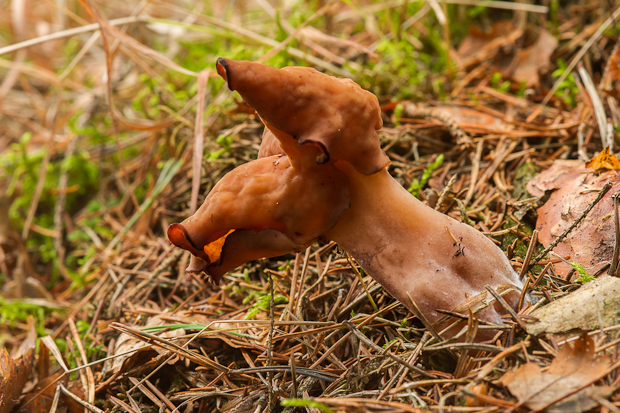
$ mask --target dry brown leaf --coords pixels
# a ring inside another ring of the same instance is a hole
[[[608,355],[596,356],[594,349],[594,341],[585,334],[575,342],[574,349],[567,344],[562,348],[545,372],[535,363],[529,362],[521,366],[515,371],[509,371],[502,377],[501,381],[519,401],[529,408],[537,410],[558,402],[575,393],[574,397],[564,401],[573,406],[579,406],[584,412],[599,404],[588,397],[592,392],[583,392],[582,396],[577,392],[598,380],[607,369],[611,362]],[[562,411],[569,411],[563,402]],[[606,392],[595,391],[597,396]],[[560,409],[561,405],[555,408]]]
[[[468,35],[459,46],[458,53],[464,65],[468,66],[484,59],[492,59],[492,63],[499,72],[506,78],[510,78],[517,82],[523,82],[527,88],[538,84],[540,70],[549,65],[551,56],[558,44],[557,39],[545,30],[541,30],[534,42],[526,47],[518,49],[514,52],[507,54],[503,53],[504,49],[511,48],[518,45],[525,38],[523,29],[515,27],[512,22],[500,21],[494,25],[488,34],[475,28],[471,29]]]
[[[620,47],[616,46],[613,51],[608,60],[605,76],[602,81],[603,90],[616,97],[620,96]]]
[[[499,133],[504,132],[509,129],[509,125],[501,119],[475,109],[465,107],[449,106],[435,106],[433,110],[450,116],[459,127],[467,131],[483,133]]]
[[[119,372],[124,365],[129,359],[129,363],[142,357],[144,353],[154,350],[160,354],[164,353],[166,350],[156,346],[150,346],[143,340],[136,338],[130,334],[122,333],[116,342],[114,353],[115,355],[127,353],[114,359],[113,366],[113,372]],[[169,339],[186,335],[184,329],[176,329],[154,334],[164,338]],[[148,319],[145,327],[164,326],[168,322],[162,320],[159,316],[153,316]],[[181,345],[185,342],[176,340],[175,343]],[[170,364],[174,364],[178,359],[170,360]]]
[[[526,87],[531,87],[538,84],[539,80],[539,73],[541,69],[550,64],[550,60],[551,56],[558,44],[557,39],[546,30],[542,30],[538,38],[534,44],[529,47],[522,49],[517,52],[515,65],[513,70],[503,73],[503,75],[511,78],[518,82],[524,82]]]
[[[84,392],[81,384],[78,380],[68,384],[69,377],[60,371],[40,381],[32,391],[25,396],[22,406],[19,410],[19,413],[33,413],[46,412],[50,411],[55,394],[57,390],[57,386],[61,384],[70,388],[72,392],[80,397],[84,397]],[[79,403],[61,393],[61,401],[56,410],[57,413],[84,413],[84,408]]]
[[[609,148],[604,148],[601,152],[586,163],[586,167],[595,169],[596,171],[605,170],[620,170],[620,162],[615,155],[609,153]]]
[[[14,356],[10,356],[6,349],[0,349],[0,413],[9,413],[17,402],[28,379],[33,365],[36,340],[36,333],[32,316],[28,317],[29,333],[26,339],[22,344]]]
[[[545,247],[551,244],[585,209],[594,199],[607,181],[612,181],[613,187],[589,213],[579,226],[570,232],[563,241],[556,246],[553,251],[569,261],[581,264],[590,275],[594,274],[611,259],[615,243],[614,222],[612,217],[613,205],[611,195],[620,189],[620,174],[616,171],[608,171],[598,174],[591,169],[586,169],[584,162],[573,160],[555,161],[551,167],[528,182],[527,189],[532,195],[542,197],[547,192],[553,191],[548,200],[538,211],[536,227],[539,231],[539,240]],[[572,269],[571,265],[561,262],[554,265],[557,275],[566,276]]]
[[[514,44],[523,34],[523,30],[514,27],[512,21],[500,21],[495,23],[488,33],[474,27],[469,29],[469,35],[462,41],[457,50],[463,65],[468,66],[482,60],[494,57],[503,47]]]

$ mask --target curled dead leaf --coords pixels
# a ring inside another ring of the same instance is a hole
[[[508,387],[509,391],[518,398],[519,402],[531,409],[538,410],[554,405],[553,409],[547,409],[547,411],[565,412],[570,411],[586,411],[599,404],[589,397],[595,393],[599,398],[601,394],[611,394],[604,388],[585,389],[603,376],[611,363],[608,355],[596,356],[594,349],[595,345],[592,339],[585,334],[577,340],[573,349],[569,344],[565,344],[545,372],[535,362],[529,362],[521,366],[515,371],[508,371],[501,379],[502,384]],[[575,406],[582,410],[574,410]]]
[[[24,387],[28,379],[33,366],[36,338],[37,337],[32,316],[28,317],[29,333],[27,337],[14,355],[12,357],[5,348],[0,349],[0,413],[9,413],[17,402],[21,395]]]

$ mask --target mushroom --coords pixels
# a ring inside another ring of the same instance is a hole
[[[436,309],[467,311],[468,304],[473,308],[487,300],[487,285],[501,292],[506,300],[514,306],[519,297],[522,284],[502,251],[482,233],[425,205],[403,188],[388,172],[389,159],[380,147],[377,131],[382,125],[378,99],[350,80],[331,77],[310,68],[292,67],[277,69],[262,64],[219,58],[216,65],[219,75],[255,109],[266,126],[258,159],[236,168],[218,182],[196,213],[182,222],[169,226],[168,237],[172,243],[191,252],[193,256],[187,271],[194,272],[206,271],[217,283],[225,272],[253,259],[275,256],[302,250],[316,240],[334,241],[354,257],[364,270],[407,307],[413,309],[411,298],[430,322],[446,321]],[[481,319],[500,324],[502,309],[496,302],[476,314]]]

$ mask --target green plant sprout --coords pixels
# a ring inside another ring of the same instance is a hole
[[[209,159],[213,160],[215,159],[219,159],[222,154],[230,152],[231,144],[232,146],[233,136],[230,134],[222,134],[215,140],[221,147],[220,149],[213,152],[209,154]]]
[[[579,93],[579,89],[572,74],[569,74],[560,84],[555,94],[562,99],[564,103],[573,107],[576,105],[576,98]],[[565,61],[559,58],[556,62],[558,68],[552,73],[552,77],[557,78],[563,74],[567,67],[567,65]]]
[[[404,107],[401,103],[397,104],[394,110],[394,120],[395,118],[394,125],[396,127],[400,125],[399,119],[402,117],[403,109],[404,111]]]
[[[270,310],[270,297],[268,292],[258,296],[254,301],[252,307],[248,311],[244,319],[252,319],[259,313],[263,310]],[[288,299],[282,295],[275,295],[274,298],[274,305],[288,303]],[[250,302],[252,297],[249,294],[243,301],[244,305]]]
[[[582,265],[576,262],[571,262],[570,264],[573,268],[577,272],[579,276],[575,281],[576,282],[581,283],[582,285],[590,281],[595,280],[595,277],[586,273],[586,272]]]
[[[501,73],[497,72],[492,75],[491,82],[492,87],[497,90],[504,93],[508,92],[510,88],[510,81],[508,80],[503,80],[503,77]]]
[[[324,404],[313,400],[292,398],[288,399],[281,400],[281,406],[285,407],[289,406],[300,407],[304,406],[305,407],[310,407],[319,409],[327,413],[335,413],[333,410]]]
[[[35,321],[35,327],[37,332],[41,337],[48,334],[45,330],[45,319],[50,316],[53,311],[62,312],[66,311],[63,308],[43,305],[32,303],[25,300],[6,300],[0,297],[0,325],[7,325],[12,326],[17,322],[25,322],[31,314]]]
[[[420,180],[414,178],[408,190],[411,193],[418,198],[420,198],[420,191],[428,182],[434,171],[442,165],[444,160],[444,154],[439,154],[433,162],[425,168],[425,169]]]

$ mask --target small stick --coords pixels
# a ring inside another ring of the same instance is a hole
[[[532,288],[536,288],[542,280],[547,271],[548,271],[552,264],[552,262],[548,262],[539,275],[532,286]]]
[[[293,274],[291,284],[291,288],[290,292],[289,299],[288,313],[293,313],[294,307],[294,297],[296,293],[297,279],[298,281],[300,263],[301,259],[301,253],[297,252],[294,264]]]
[[[270,324],[268,336],[267,357],[267,366],[270,367],[272,366],[273,350],[274,315],[274,308],[275,306],[274,297],[273,280],[271,272],[268,272],[269,287],[270,295],[270,309],[269,313],[270,317]],[[273,372],[269,370],[268,374],[268,384],[269,390],[268,394],[269,398],[268,405],[269,406],[268,411],[272,411],[275,402],[274,398],[273,387]],[[290,358],[293,359],[294,355]]]
[[[517,311],[521,311],[521,310],[523,306],[526,294],[530,284],[531,279],[528,277],[526,277],[526,280],[523,287],[519,300],[517,308]]]
[[[497,301],[511,316],[516,323],[525,331],[527,331],[525,324],[523,321],[504,299],[495,291],[493,289],[490,285],[485,285],[486,290],[494,297]]]
[[[601,189],[595,199],[592,201],[575,221],[561,234],[542,252],[530,263],[531,267],[535,265],[554,248],[560,242],[574,229],[601,200],[606,193],[611,189],[612,185],[612,181],[607,181]]]
[[[365,283],[364,283],[362,275],[353,262],[351,257],[348,252],[345,252],[347,260],[354,271],[357,275],[359,279],[361,284],[364,289],[369,300],[375,312],[378,314],[379,310],[370,293]]]
[[[347,320],[343,321],[343,323],[359,340],[363,342],[370,347],[381,354],[387,355],[391,359],[396,362],[404,366],[410,370],[429,378],[437,378],[437,376],[433,375],[418,367],[409,363],[401,358],[395,355],[389,351],[380,347],[358,330],[354,324]]]
[[[414,315],[420,320],[431,335],[439,342],[444,342],[443,338],[439,335],[428,320],[423,314],[415,302],[410,295],[407,290],[407,295],[410,301],[413,311]]]
[[[618,197],[620,192],[615,193],[617,194],[612,195],[614,206],[614,222],[615,238],[615,242],[613,254],[611,263],[607,274],[617,277],[619,276],[618,271],[618,259],[620,248],[620,243],[619,245],[620,237],[620,227],[618,213]]]
[[[458,174],[454,174],[450,179],[448,183],[442,191],[435,207],[435,210],[439,210],[446,197],[452,186],[456,181]]]
[[[294,353],[292,353],[290,359],[291,374],[292,382],[292,396],[290,397],[296,397],[298,389],[297,378],[296,366],[295,361],[295,357]],[[317,344],[317,350],[319,346]]]
[[[407,361],[409,364],[414,364],[421,352],[427,341],[431,338],[431,334],[427,331],[425,331],[418,344]],[[401,387],[403,382],[409,373],[409,369],[405,366],[401,366],[402,374],[398,373],[395,377],[400,377],[396,385],[397,388]],[[391,390],[392,386],[388,385],[382,395],[377,399],[380,400],[385,393]],[[393,399],[394,395],[390,395],[390,401]]]
[[[85,408],[95,413],[104,413],[103,410],[102,410],[91,404],[81,399],[71,392],[61,384],[58,385],[60,386],[58,386],[63,393],[74,400]]]
[[[525,258],[523,262],[523,265],[519,275],[519,279],[521,281],[531,267],[529,264],[534,251],[537,244],[538,238],[538,230],[534,230],[532,234],[530,243],[528,247]]]

